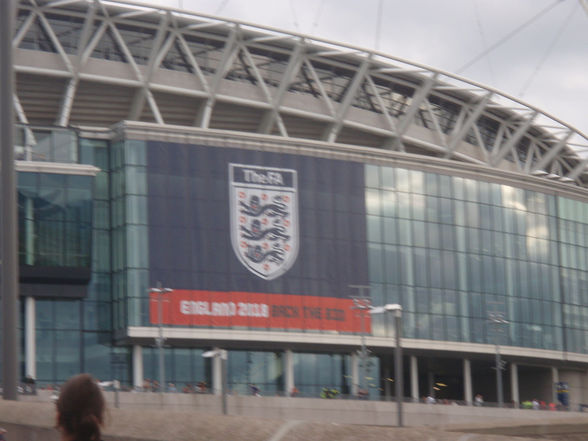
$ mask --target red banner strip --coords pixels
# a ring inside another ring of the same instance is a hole
[[[174,290],[172,293],[150,293],[150,316],[151,324],[159,324],[158,303],[161,294],[162,324],[167,325],[223,327],[243,327],[277,329],[322,330],[345,332],[361,332],[361,323],[358,311],[352,309],[353,303],[351,299],[297,295],[189,290]],[[369,334],[371,328],[370,316],[366,314],[365,329]]]

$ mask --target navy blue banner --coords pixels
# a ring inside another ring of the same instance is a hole
[[[150,284],[160,281],[165,285],[176,289],[288,294],[328,297],[348,297],[350,284],[365,284],[368,278],[363,164],[279,153],[178,144],[151,141],[147,143],[148,167],[148,207]]]

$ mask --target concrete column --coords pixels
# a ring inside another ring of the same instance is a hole
[[[511,388],[511,394],[513,403],[515,407],[518,407],[520,402],[519,390],[518,377],[518,364],[510,362],[510,366]]]
[[[391,380],[390,369],[390,359],[388,358],[384,358],[383,368],[384,384],[384,400],[389,401],[391,397],[391,383],[390,378]],[[398,381],[395,375],[394,377],[394,381]]]
[[[419,401],[419,393],[418,370],[418,360],[416,356],[410,356],[410,367],[411,389],[411,397],[415,403]]]
[[[142,347],[139,345],[134,345],[132,351],[133,380],[133,385],[136,390],[142,390],[143,385],[144,381],[144,375],[143,360]]]
[[[433,397],[435,397],[435,392],[434,388],[435,378],[434,373],[430,371],[429,370],[427,374],[428,384],[428,394]]]
[[[552,401],[553,403],[557,403],[557,394],[556,383],[560,382],[559,377],[559,373],[557,368],[556,367],[552,367],[551,369],[552,373]]]
[[[463,366],[464,388],[464,400],[467,405],[471,406],[473,402],[472,380],[471,371],[471,363],[469,359],[463,359]]]
[[[34,257],[35,233],[34,228],[35,224],[33,198],[27,197],[25,201],[25,218],[24,222],[25,250],[25,262],[29,265],[35,265]]]
[[[221,358],[217,356],[211,358],[212,368],[212,386],[214,395],[221,395],[222,391],[222,373]],[[212,351],[220,351],[220,348],[216,347]]]
[[[351,376],[352,384],[351,393],[353,396],[357,396],[359,391],[359,358],[357,353],[353,352],[351,355]]]
[[[25,306],[25,373],[35,379],[36,379],[36,335],[35,331],[36,325],[36,305],[34,297],[26,297]]]
[[[294,369],[294,365],[293,354],[292,350],[289,349],[284,351],[283,366],[284,370],[285,384],[285,396],[290,396],[292,391],[295,386]]]

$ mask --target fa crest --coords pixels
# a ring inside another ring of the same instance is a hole
[[[296,260],[298,252],[298,214],[297,191],[297,170],[264,167],[238,164],[229,164],[230,198],[231,232],[231,240],[234,251],[240,261],[249,271],[266,280],[272,280],[287,272]]]

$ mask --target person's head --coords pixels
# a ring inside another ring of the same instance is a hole
[[[62,387],[56,404],[57,408],[57,427],[62,431],[63,439],[70,441],[99,441],[101,434],[101,427],[104,423],[105,401],[101,391],[95,380],[89,374],[80,374],[69,379]]]

